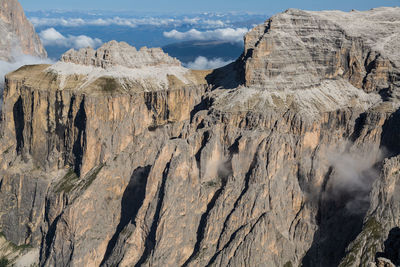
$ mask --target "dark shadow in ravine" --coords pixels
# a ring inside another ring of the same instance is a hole
[[[341,260],[345,255],[345,251],[348,246],[358,235],[362,231],[363,221],[369,206],[369,192],[359,189],[351,189],[341,192],[332,198],[328,188],[323,188],[319,200],[318,211],[316,218],[318,229],[314,236],[312,245],[302,260],[302,267],[334,267],[338,266]],[[347,205],[356,200],[360,196],[364,196],[362,205],[356,210],[350,210]],[[325,178],[325,185],[333,174],[332,169]],[[377,165],[371,168],[379,168]]]
[[[16,102],[13,107],[13,114],[15,127],[16,139],[17,144],[16,149],[17,153],[20,154],[24,145],[23,133],[24,127],[24,121],[25,123],[24,117],[23,102],[21,96],[20,96]]]
[[[387,119],[382,127],[381,142],[381,147],[385,148],[389,154],[388,156],[395,156],[399,154],[400,154],[400,131],[398,130],[400,127],[400,109],[397,110],[397,111],[390,115],[391,116]]]
[[[355,239],[362,229],[362,224],[365,213],[356,214],[352,214],[347,211],[345,207],[337,203],[331,202],[321,204],[317,217],[319,229],[314,235],[312,246],[307,252],[302,261],[302,267],[331,267],[338,266],[345,253],[345,249],[349,245],[351,241]]]
[[[80,104],[80,107],[78,111],[74,121],[74,125],[77,129],[78,130],[78,134],[73,146],[73,150],[72,150],[74,157],[74,170],[78,177],[80,176],[80,172],[82,164],[84,149],[86,145],[86,124],[87,118],[85,108],[85,98],[83,98]]]
[[[207,83],[212,86],[212,89],[220,88],[229,89],[233,89],[243,85],[245,81],[244,76],[244,65],[243,56],[242,56],[234,62],[227,65],[223,67],[213,70],[210,74],[206,76]]]
[[[162,175],[162,179],[158,192],[156,209],[150,229],[145,241],[145,248],[143,253],[141,257],[137,263],[136,262],[135,267],[139,267],[140,266],[147,261],[148,257],[150,256],[156,245],[156,234],[160,217],[161,215],[161,211],[164,200],[166,183],[170,168],[170,164],[168,161]]]
[[[143,167],[139,167],[135,169],[131,176],[129,183],[126,188],[123,194],[121,205],[121,214],[120,221],[115,232],[113,236],[108,244],[106,252],[103,260],[101,264],[103,267],[104,265],[108,266],[107,262],[111,255],[118,241],[120,234],[123,230],[128,224],[135,224],[135,219],[139,210],[143,203],[145,197],[146,191],[147,180],[151,167],[152,166],[147,166]],[[117,254],[112,256],[118,256]]]
[[[395,227],[390,230],[388,237],[384,243],[384,252],[380,252],[376,254],[376,258],[383,257],[390,260],[395,266],[399,266],[400,264],[400,229],[399,227]]]

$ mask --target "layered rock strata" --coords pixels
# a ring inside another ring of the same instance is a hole
[[[221,69],[210,71],[194,71],[183,68],[176,60],[156,49],[134,49],[123,43],[111,42],[96,50],[68,51],[57,64],[24,67],[7,76],[1,143],[0,228],[6,239],[18,246],[28,245],[40,250],[37,262],[42,266],[337,266],[357,266],[398,264],[398,206],[397,187],[400,147],[398,143],[399,84],[398,45],[400,17],[399,8],[382,8],[364,12],[312,12],[292,10],[276,15],[246,35],[244,53],[237,61]],[[368,25],[376,26],[372,32],[363,24],[367,16],[371,18]]]

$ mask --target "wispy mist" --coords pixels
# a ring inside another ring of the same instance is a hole
[[[207,59],[206,57],[200,56],[193,61],[194,62],[189,62],[186,64],[184,65],[188,68],[198,70],[214,69],[219,68],[233,62],[235,60],[226,61],[220,58]]]
[[[363,213],[369,208],[369,196],[373,183],[379,176],[379,171],[376,166],[378,162],[382,159],[384,153],[380,150],[375,149],[372,147],[369,149],[356,149],[351,151],[341,152],[336,151],[330,152],[327,158],[329,163],[332,168],[332,172],[327,183],[325,191],[323,195],[323,200],[332,200],[344,204],[347,210],[351,213]]]

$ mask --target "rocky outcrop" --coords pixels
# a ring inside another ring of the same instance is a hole
[[[353,11],[348,13],[336,11],[318,12],[313,12],[290,9],[269,19],[263,25],[259,25],[246,35],[245,44],[245,85],[266,88],[274,90],[296,90],[320,85],[323,80],[343,77],[356,87],[361,88],[368,92],[384,90],[395,91],[399,86],[400,75],[398,69],[400,58],[398,54],[400,33],[398,8],[381,8],[363,12]]]
[[[32,24],[27,19],[21,6],[17,0],[2,0],[0,3],[0,36],[2,36],[0,40],[0,60],[7,61],[14,61],[16,56],[22,54],[36,56],[42,58],[46,58],[47,54],[41,43],[40,39],[36,33]]]
[[[170,57],[163,52],[161,48],[150,48],[142,47],[139,52],[135,48],[124,42],[111,41],[111,42],[105,44],[96,50],[89,48],[83,48],[78,51],[72,49],[63,54],[61,60],[64,62],[68,62],[85,65],[106,68],[117,65],[132,68],[136,68],[148,66],[155,66],[164,64],[170,66],[181,66],[181,63],[177,59]]]
[[[37,262],[42,266],[336,266],[378,266],[398,263],[398,204],[396,184],[398,164],[398,72],[396,43],[390,41],[383,47],[372,45],[375,37],[398,38],[398,8],[384,8],[365,12],[310,12],[291,10],[273,17],[246,35],[244,55],[231,65],[212,71],[196,71],[185,69],[175,60],[158,50],[137,50],[123,43],[111,42],[95,50],[68,51],[57,64],[23,67],[7,76],[0,150],[3,156],[0,163],[0,228],[7,240],[18,246],[29,245],[40,250]],[[374,34],[366,33],[358,21],[367,16],[373,17],[370,23],[378,29]],[[347,18],[347,22],[334,23],[334,18]],[[396,25],[384,32],[382,25]],[[284,49],[290,56],[290,60],[283,55]]]

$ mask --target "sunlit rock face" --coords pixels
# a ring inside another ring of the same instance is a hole
[[[35,31],[33,26],[27,19],[21,6],[17,0],[1,0],[0,5],[0,60],[7,61],[13,61],[15,56],[28,55],[36,56],[42,58],[47,57],[47,53],[43,47],[39,38]]]
[[[399,173],[399,77],[398,52],[399,8],[382,8],[364,12],[313,12],[290,10],[275,16],[246,34],[244,54],[235,62],[218,70],[196,71],[187,69],[159,49],[136,49],[124,43],[110,42],[97,49],[70,50],[54,65],[27,66],[7,75],[0,149],[0,230],[4,235],[4,242],[12,242],[18,246],[31,245],[20,253],[36,252],[32,261],[44,266],[298,266],[371,266],[398,262],[396,251],[399,210],[397,183]]]

